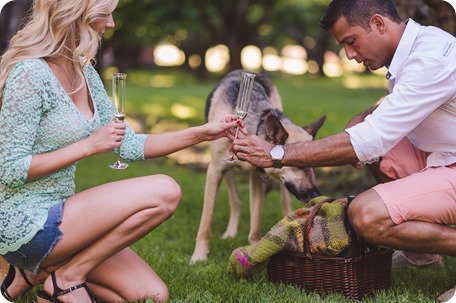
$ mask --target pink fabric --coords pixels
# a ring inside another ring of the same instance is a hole
[[[380,163],[380,170],[389,177],[396,180],[420,171],[426,167],[426,159],[429,154],[417,149],[407,138],[403,138],[392,150],[382,157],[382,161]]]
[[[375,186],[374,189],[381,197],[389,211],[391,218],[396,225],[406,221],[415,220],[431,222],[443,224],[456,224],[456,164],[446,167],[432,167],[425,170],[421,171],[426,165],[426,158],[427,154],[417,149],[405,138],[398,144],[386,155],[382,159],[380,165],[380,169],[390,177],[397,180]]]

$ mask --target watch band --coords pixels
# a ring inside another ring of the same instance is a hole
[[[276,168],[281,168],[283,167],[281,163],[281,159],[274,159],[273,157],[272,161],[273,167]]]

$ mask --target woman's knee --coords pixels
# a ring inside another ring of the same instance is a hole
[[[177,208],[182,197],[182,193],[180,185],[172,178],[166,175],[157,175],[154,181],[154,186],[155,190],[151,193],[154,199],[160,199],[160,206],[167,212],[171,215],[175,212]]]
[[[150,297],[153,301],[154,302],[168,302],[169,298],[169,291],[167,286],[166,285],[165,283],[158,288],[155,286],[151,296]]]
[[[169,298],[169,292],[168,287],[163,281],[158,282],[154,280],[154,285],[147,287],[143,287],[140,289],[133,289],[124,294],[124,299],[130,302],[135,302],[139,300],[142,301],[152,300],[152,302],[168,302]]]
[[[154,302],[168,302],[169,298],[169,289],[165,283],[155,283],[152,287],[148,288],[143,288],[139,293],[138,289],[129,292],[128,294],[124,295],[124,299],[130,302],[135,302],[139,300],[142,301],[152,300]]]

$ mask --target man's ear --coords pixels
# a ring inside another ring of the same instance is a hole
[[[383,16],[382,16],[378,14],[375,14],[371,17],[370,22],[372,30],[375,30],[382,34],[385,32],[386,28],[386,24]]]

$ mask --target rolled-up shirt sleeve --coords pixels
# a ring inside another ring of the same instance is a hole
[[[351,143],[356,155],[360,161],[365,162],[369,162],[374,161],[379,158],[376,156],[381,149],[381,141],[379,137],[375,135],[376,133],[373,127],[366,121],[362,122],[352,127],[345,130],[349,135]]]
[[[426,129],[434,128],[439,119],[436,112],[437,109],[451,99],[454,94],[454,79],[450,71],[441,63],[431,58],[421,57],[409,57],[404,63],[404,67],[396,79],[391,79],[397,82],[390,94],[386,96],[378,107],[372,114],[367,116],[363,122],[345,130],[350,136],[350,141],[359,160],[363,162],[369,162],[382,156],[395,146],[401,139],[414,133],[418,126],[426,133]],[[414,143],[419,148],[426,136],[412,136]]]

